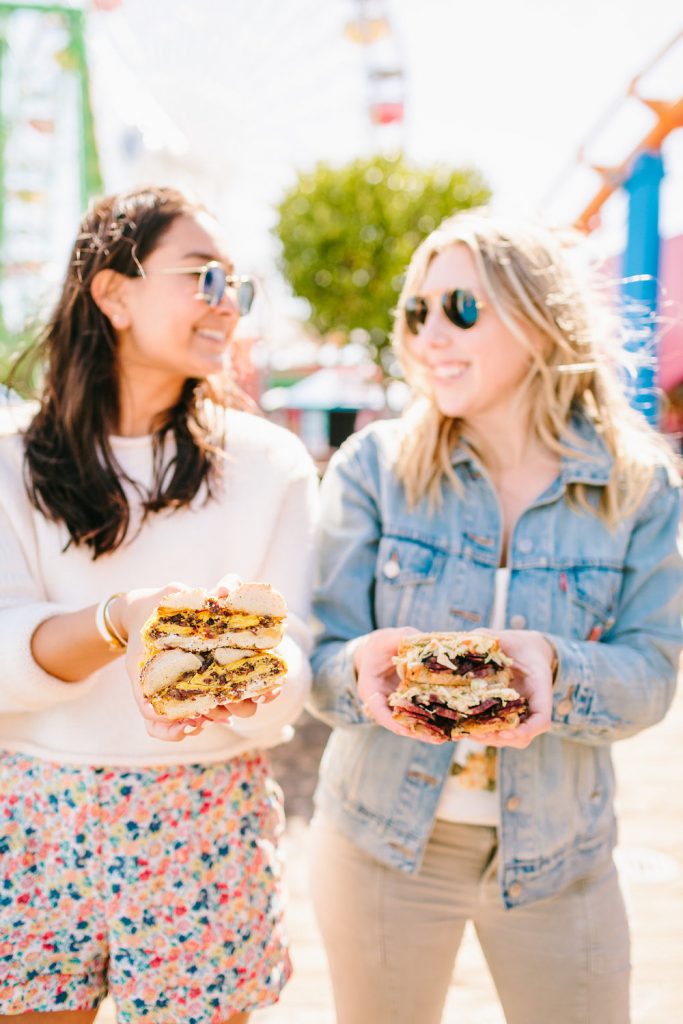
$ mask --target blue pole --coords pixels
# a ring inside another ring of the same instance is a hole
[[[659,228],[659,208],[660,186],[664,172],[661,152],[644,152],[634,162],[629,178],[624,185],[629,197],[627,243],[623,261],[622,307],[626,337],[625,348],[632,356],[635,367],[629,366],[627,384],[631,405],[642,413],[653,426],[657,426],[659,413],[657,380],[658,366],[658,345],[656,323],[660,243]]]

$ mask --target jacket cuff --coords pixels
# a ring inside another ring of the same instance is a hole
[[[336,653],[327,661],[317,674],[317,685],[314,691],[312,712],[320,717],[337,725],[374,724],[373,720],[366,714],[358,690],[354,659],[356,651],[366,637],[360,636],[343,644]]]
[[[584,684],[587,677],[585,660],[577,643],[555,635],[550,635],[546,637],[555,650],[557,660],[554,673],[552,721],[562,725],[579,726],[585,722],[593,699],[593,691]]]

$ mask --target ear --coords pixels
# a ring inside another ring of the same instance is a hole
[[[94,275],[90,289],[93,300],[100,310],[110,321],[116,330],[123,330],[130,325],[130,317],[125,300],[125,285],[128,279],[125,275],[120,274],[110,269],[103,269]]]

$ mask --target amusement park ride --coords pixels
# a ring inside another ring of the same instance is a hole
[[[657,336],[658,294],[661,290],[660,257],[662,249],[659,227],[661,185],[665,172],[661,146],[671,132],[683,127],[683,94],[669,101],[641,95],[641,82],[671,53],[682,49],[683,31],[680,31],[630,83],[622,102],[635,98],[654,114],[654,123],[620,163],[615,167],[593,166],[600,179],[600,187],[576,220],[576,227],[588,233],[600,225],[600,210],[617,189],[623,188],[628,196],[627,238],[620,274],[622,282],[622,315],[627,322],[627,347],[638,355],[632,387],[632,402],[653,424],[659,420],[659,403],[657,397],[660,387]],[[578,160],[584,161],[588,146],[605,125],[602,120],[578,153]],[[683,344],[678,344],[677,351],[679,366],[677,383],[683,382]]]
[[[0,2],[0,338],[19,335],[27,318],[38,309],[54,266],[63,263],[63,242],[89,197],[102,189],[91,102],[84,36],[86,14],[81,3]],[[631,82],[623,101],[636,99],[650,111],[655,122],[616,167],[591,166],[598,176],[598,187],[574,223],[588,233],[599,225],[601,208],[616,191],[623,188],[628,198],[627,241],[621,270],[623,307],[628,329],[629,347],[638,353],[633,402],[653,423],[658,419],[656,338],[658,291],[660,272],[659,201],[664,166],[661,147],[670,133],[683,127],[683,98],[664,100],[641,95],[641,80],[683,40],[683,31]],[[405,79],[398,37],[392,26],[389,0],[351,0],[354,15],[345,26],[345,38],[363,49],[368,119],[376,149],[401,148],[405,110]],[[86,7],[104,12],[119,6],[121,0],[92,0]],[[606,126],[609,113],[578,154],[578,163],[585,163],[588,146]],[[683,342],[680,347],[678,383],[683,381]]]
[[[65,4],[0,2],[0,331],[11,335],[20,333],[27,318],[36,312],[55,266],[64,263],[64,238],[68,239],[89,196],[101,190],[102,186],[90,98],[84,34],[84,10]]]

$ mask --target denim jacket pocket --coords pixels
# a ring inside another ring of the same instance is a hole
[[[615,612],[622,581],[622,571],[613,567],[592,566],[590,567],[576,567],[564,573],[567,583],[569,602],[569,622],[570,634],[574,639],[589,640],[598,640],[615,622]]]
[[[426,543],[397,536],[385,536],[380,540],[376,566],[376,614],[378,627],[402,625],[419,625],[421,619],[426,616],[433,604],[434,599],[433,586],[442,574],[446,556],[444,552]]]

